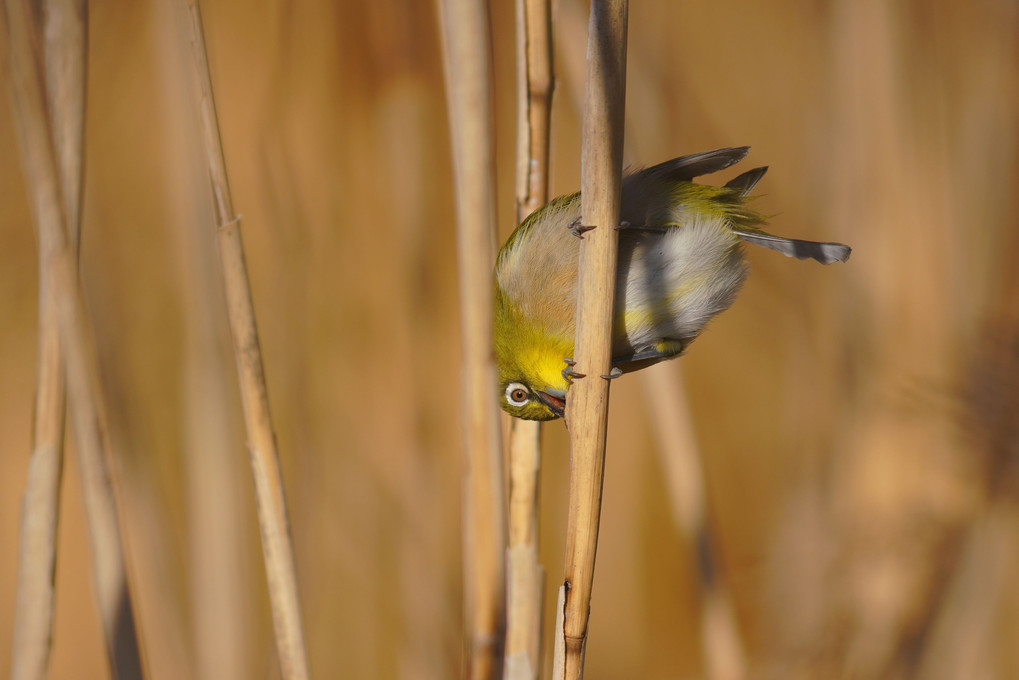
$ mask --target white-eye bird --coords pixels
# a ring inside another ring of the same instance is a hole
[[[722,187],[693,184],[693,178],[722,170],[745,158],[749,147],[723,149],[677,158],[625,176],[622,185],[612,351],[614,373],[629,372],[682,354],[711,318],[731,305],[748,272],[741,247],[744,241],[802,259],[810,258],[826,264],[849,259],[849,246],[781,238],[760,230],[765,218],[747,206],[748,194],[768,170],[765,166],[743,173]],[[570,379],[564,362],[574,355],[577,271],[580,239],[586,227],[580,225],[580,193],[556,198],[526,219],[513,233],[498,253],[495,269],[496,292],[494,330],[500,406],[512,415],[529,420],[548,420],[563,416]]]

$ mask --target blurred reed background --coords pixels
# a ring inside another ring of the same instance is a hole
[[[653,368],[685,383],[700,446],[722,565],[731,588],[752,678],[1019,678],[1019,624],[1017,474],[1019,383],[1017,168],[1019,9],[1013,2],[776,1],[771,3],[644,0],[630,6],[627,157],[640,165],[727,145],[753,145],[747,166],[769,164],[759,205],[780,235],[845,241],[855,248],[848,265],[823,268],[752,249],[752,276],[738,301],[680,361]],[[318,677],[446,679],[459,673],[461,651],[459,361],[452,190],[437,18],[428,2],[250,3],[216,0],[202,6],[235,208],[243,214],[247,253],[289,500],[312,672]],[[211,209],[192,94],[182,9],[176,3],[92,3],[82,254],[84,286],[98,341],[119,467],[141,632],[154,678],[263,678],[277,673],[242,426],[214,253]],[[703,677],[695,564],[676,532],[642,381],[624,377],[613,389],[601,538],[586,666],[588,679]],[[0,113],[0,318],[0,668],[9,667],[20,496],[27,472],[36,351],[36,251],[8,106]],[[106,674],[71,444],[58,558],[53,678],[102,678]],[[587,8],[572,0],[556,7],[557,90],[553,110],[552,193],[579,187],[580,92]],[[501,231],[513,228],[514,10],[510,0],[493,2]],[[544,427],[541,550],[551,604],[561,573],[568,452],[564,427]]]

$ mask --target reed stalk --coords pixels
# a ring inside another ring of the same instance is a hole
[[[495,393],[496,377],[493,353],[492,323],[493,313],[492,276],[496,235],[491,60],[491,24],[487,3],[482,0],[443,0],[440,6],[448,106],[455,181],[459,283],[461,309],[463,442],[465,471],[463,494],[463,549],[464,612],[467,637],[464,677],[478,679],[499,677],[503,667],[505,620],[505,582],[504,563],[506,534],[500,428]]]
[[[584,225],[596,227],[585,235],[580,246],[578,276],[577,331],[574,371],[587,377],[576,380],[570,391],[566,416],[570,433],[571,459],[565,574],[566,596],[563,629],[565,648],[564,678],[571,680],[582,678],[597,544],[603,483],[611,358],[611,340],[618,239],[616,229],[620,216],[625,90],[627,0],[592,0],[590,16],[587,55],[588,62],[583,127],[581,216]]]
[[[286,680],[302,680],[309,677],[294,559],[278,451],[270,413],[264,370],[242,240],[240,216],[234,212],[216,112],[200,10],[197,0],[189,0],[187,4],[191,22],[191,40],[200,94],[200,117],[213,193],[213,202],[222,273],[238,375],[262,544],[274,630],[282,677]]]
[[[507,627],[504,677],[508,680],[532,680],[537,678],[541,663],[542,611],[545,572],[538,560],[539,490],[541,422],[511,419],[509,434],[509,544],[507,554]],[[549,0],[516,0],[517,81],[518,85],[517,158],[516,190],[517,200],[517,224],[548,202],[548,175],[551,102],[554,85],[552,47],[551,7]]]
[[[693,425],[678,363],[672,362],[639,372],[650,410],[650,418],[657,441],[657,450],[665,475],[673,521],[686,543],[686,550],[698,563],[698,576],[702,597],[700,617],[702,646],[707,678],[711,680],[738,680],[746,676],[746,659],[731,594],[721,572],[715,543],[710,538],[710,515],[700,450]],[[563,4],[559,18],[568,42],[577,40],[583,30],[582,10],[578,3]],[[579,104],[582,100],[583,61],[567,58],[565,62],[566,81],[572,97]],[[639,112],[626,118],[626,136],[632,140],[640,136],[642,129]],[[578,54],[575,50],[566,54]]]
[[[261,623],[252,614],[257,607],[252,584],[261,584],[259,565],[247,562],[253,537],[247,521],[251,508],[243,495],[251,480],[242,474],[243,426],[234,416],[240,408],[226,320],[226,309],[216,248],[209,248],[209,201],[191,200],[208,190],[207,172],[203,166],[203,144],[195,124],[195,86],[190,43],[182,37],[188,29],[180,3],[159,3],[153,18],[161,28],[157,35],[160,85],[167,124],[157,152],[165,168],[164,194],[169,200],[164,222],[188,273],[174,289],[186,314],[182,320],[180,380],[184,397],[179,425],[187,546],[187,613],[184,626],[191,665],[188,676],[193,680],[247,680],[261,662],[247,647]]]
[[[539,421],[529,421],[513,418],[510,424],[509,441],[509,536],[506,565],[507,571],[507,621],[505,666],[503,676],[507,680],[522,680],[538,678],[541,660],[541,639],[543,599],[545,572],[538,558],[540,450],[541,427]]]
[[[564,626],[565,608],[567,588],[563,585],[558,588],[555,614],[556,613],[554,626],[555,632],[552,665],[552,678],[555,680],[565,677],[566,653],[566,646],[564,632]]]
[[[746,660],[730,591],[723,576],[709,521],[706,484],[697,441],[680,371],[672,365],[660,365],[643,371],[642,375],[653,427],[655,431],[674,523],[685,541],[687,553],[695,559],[702,601],[700,617],[703,656],[707,680],[740,680],[746,676]]]
[[[13,641],[11,652],[11,680],[40,680],[46,677],[52,641],[58,525],[63,462],[66,407],[65,368],[48,260],[39,257],[39,351],[31,459],[23,497]],[[87,8],[84,0],[47,0],[43,3],[45,80],[49,125],[56,151],[70,247],[73,257],[77,258],[80,228],[84,116],[87,45]]]
[[[126,570],[113,471],[114,461],[94,339],[80,287],[77,258],[68,227],[70,221],[61,183],[61,172],[46,97],[43,43],[32,5],[26,0],[5,0],[9,50],[9,77],[15,121],[26,180],[31,193],[40,254],[40,271],[45,273],[60,332],[60,342],[65,352],[67,392],[81,475],[83,497],[92,551],[94,585],[111,672],[118,680],[145,676]]]

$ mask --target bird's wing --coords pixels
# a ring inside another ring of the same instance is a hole
[[[741,196],[746,197],[766,174],[769,167],[765,166],[750,170],[741,174],[724,185],[727,188],[740,190]]]
[[[642,177],[658,179],[669,182],[690,181],[697,177],[717,172],[729,167],[743,159],[749,151],[749,146],[741,147],[724,148],[680,157],[664,162],[641,171],[635,174]]]

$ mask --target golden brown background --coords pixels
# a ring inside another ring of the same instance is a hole
[[[755,249],[748,254],[754,271],[740,299],[679,362],[656,368],[685,381],[703,456],[716,536],[754,678],[1019,678],[1018,516],[1015,504],[1019,367],[1016,204],[1019,7],[1006,0],[716,2],[640,0],[630,8],[627,158],[642,165],[721,146],[752,144],[746,167],[770,165],[759,204],[777,233],[852,244],[850,263],[826,268]],[[214,2],[203,8],[227,162],[245,239],[290,507],[312,672],[319,678],[455,678],[460,666],[460,555],[459,344],[451,173],[436,11],[432,2]],[[82,272],[110,406],[142,632],[153,678],[275,678],[275,663],[246,456],[214,255],[213,225],[177,2],[95,3],[91,10]],[[603,520],[586,667],[590,678],[703,678],[694,562],[676,533],[640,377],[628,377],[613,387]],[[35,367],[36,251],[9,111],[0,107],[0,606],[0,670],[9,666],[20,494],[26,476]],[[61,525],[53,679],[106,676],[71,444]],[[579,186],[579,80],[585,45],[585,7],[563,0],[556,9],[557,87],[553,110],[552,193]],[[501,233],[512,229],[515,76],[512,2],[493,4]],[[551,600],[561,573],[568,453],[564,427],[545,427],[542,550]]]

